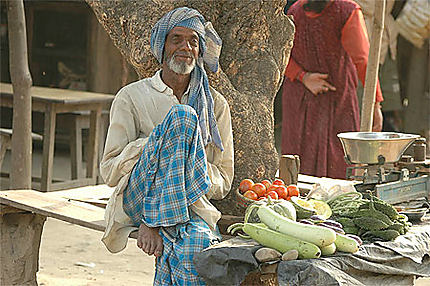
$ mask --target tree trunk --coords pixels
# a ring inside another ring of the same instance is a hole
[[[31,188],[31,158],[32,148],[31,125],[31,100],[30,89],[32,82],[28,66],[27,44],[26,29],[23,0],[9,0],[7,4],[10,63],[10,71],[14,94],[13,107],[12,159],[10,187],[14,189]],[[3,210],[0,214],[0,241],[1,245],[0,258],[0,285],[37,285],[36,274],[38,270],[39,252],[40,243],[43,226],[46,217],[25,212],[11,213]]]
[[[38,270],[39,254],[40,241],[43,228],[46,217],[29,213],[9,213],[0,215],[0,241],[1,245],[0,258],[1,263],[0,280],[0,285],[37,285],[36,274]]]
[[[23,0],[10,0],[7,2],[8,12],[8,24],[9,42],[10,64],[10,71],[14,94],[13,107],[13,123],[12,146],[12,160],[10,186],[13,189],[18,189],[31,188],[31,158],[32,148],[31,125],[31,100],[30,89],[32,81],[28,66],[27,43],[26,29]]]
[[[243,178],[258,180],[274,177],[279,165],[279,158],[274,145],[274,124],[273,109],[274,99],[283,79],[283,75],[289,56],[292,45],[294,29],[291,19],[282,13],[286,0],[256,1],[247,0],[237,1],[224,0],[208,1],[146,1],[128,0],[108,1],[86,0],[100,22],[105,28],[115,44],[136,70],[140,77],[150,77],[160,66],[150,52],[150,36],[151,28],[162,15],[174,8],[182,6],[192,7],[200,11],[206,20],[210,20],[223,40],[223,47],[220,60],[221,70],[215,74],[208,72],[211,85],[221,93],[228,101],[231,109],[235,154],[235,174],[232,189],[236,189]],[[231,193],[223,200],[214,203],[225,214],[239,214],[242,210],[237,207]]]

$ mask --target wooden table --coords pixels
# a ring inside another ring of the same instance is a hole
[[[62,89],[38,87],[33,86],[31,89],[32,103],[32,111],[42,112],[45,114],[44,121],[43,150],[41,185],[40,190],[45,192],[88,185],[95,184],[97,175],[98,160],[97,160],[99,144],[97,144],[100,133],[100,128],[101,114],[103,107],[111,103],[114,98],[114,95],[106,94]],[[69,113],[79,111],[90,111],[90,121],[87,160],[87,170],[86,177],[73,179],[69,181],[59,182],[52,183],[56,119],[56,115],[60,113]],[[0,83],[0,106],[13,108],[13,89],[11,84],[4,83]]]

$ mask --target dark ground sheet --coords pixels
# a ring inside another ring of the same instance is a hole
[[[277,271],[279,285],[358,285],[362,286],[366,285],[413,285],[414,276],[421,276],[430,277],[430,220],[414,226],[407,234],[399,237],[393,242],[377,242],[373,244],[362,245],[357,253],[352,254],[340,253],[330,256],[314,259],[287,261],[280,262]],[[261,246],[254,241],[235,237],[208,248],[196,255],[194,261],[197,271],[209,285],[239,285],[249,272],[257,270],[259,266],[253,255]]]

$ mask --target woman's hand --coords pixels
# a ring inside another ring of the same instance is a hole
[[[328,78],[328,74],[313,73],[307,72],[303,77],[302,82],[305,86],[308,89],[315,95],[326,92],[331,91],[336,91],[336,88],[333,86],[328,82],[325,80]]]
[[[382,130],[383,124],[383,117],[381,109],[381,106],[379,102],[376,102],[374,108],[373,124],[372,131],[375,132],[379,132]]]

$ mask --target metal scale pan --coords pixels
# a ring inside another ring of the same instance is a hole
[[[405,151],[416,139],[420,138],[420,135],[389,132],[347,132],[345,133],[341,133],[337,135],[341,141],[346,158],[351,164],[377,164],[381,165],[387,163],[394,163],[399,161],[401,156]]]
[[[356,189],[361,190],[371,189],[375,195],[389,203],[396,203],[408,201],[420,197],[429,197],[430,181],[428,175],[419,176],[406,169],[392,169],[393,164],[398,162],[405,151],[416,139],[420,138],[420,135],[389,132],[346,132],[337,135],[341,141],[345,155],[345,159],[348,164],[356,164],[360,166],[348,168],[350,174],[353,169],[363,169],[365,174],[361,177],[351,176],[351,178],[363,180],[363,184],[356,186]]]

